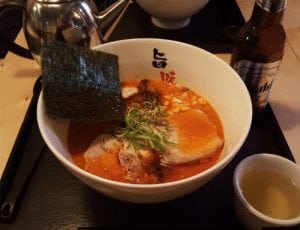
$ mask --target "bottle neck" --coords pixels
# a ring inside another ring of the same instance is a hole
[[[269,26],[273,26],[280,25],[282,21],[284,11],[286,4],[286,0],[256,0],[251,18],[250,20],[255,24],[258,25]]]

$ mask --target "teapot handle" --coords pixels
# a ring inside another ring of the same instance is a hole
[[[28,58],[29,59],[33,59],[33,57],[30,51],[27,49],[15,43],[9,39],[0,26],[0,42],[5,46],[12,52],[22,57]],[[4,1],[0,1],[0,21],[3,14],[10,10],[21,9],[24,11],[26,10],[26,1],[22,0],[8,0]]]

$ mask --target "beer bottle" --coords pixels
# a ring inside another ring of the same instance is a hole
[[[254,112],[258,112],[264,109],[268,102],[269,93],[275,76],[278,71],[280,63],[284,54],[284,50],[286,35],[283,27],[281,23],[283,16],[284,10],[286,6],[287,0],[256,0],[252,14],[249,20],[242,26],[237,35],[230,63],[231,65],[244,81],[249,91],[251,98]]]

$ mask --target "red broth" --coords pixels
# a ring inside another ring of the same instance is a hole
[[[159,178],[153,179],[151,175],[145,173],[142,180],[136,181],[128,180],[126,169],[120,163],[117,153],[111,154],[105,154],[105,156],[88,160],[84,156],[85,152],[96,137],[101,134],[112,133],[121,124],[118,122],[111,122],[88,124],[83,124],[71,122],[68,131],[68,144],[69,150],[76,165],[85,170],[97,176],[117,181],[131,183],[161,183],[174,181],[192,176],[206,170],[215,164],[219,158],[223,147],[218,148],[213,154],[199,160],[181,164],[164,166],[160,167],[161,172]],[[181,114],[192,109],[198,109],[204,112],[215,126],[219,137],[224,141],[224,135],[221,121],[213,107],[203,98],[193,91],[185,87],[174,85],[166,82],[154,80],[148,80],[148,90],[156,90],[160,95],[160,101],[167,115],[168,119],[172,120]],[[191,131],[186,133],[186,138],[188,142],[190,137],[187,135],[197,135],[197,131],[202,127],[197,127],[197,123],[189,122],[189,117],[186,115],[184,122],[185,128]],[[121,83],[121,87],[137,87],[139,83],[138,79]],[[197,143],[197,141],[190,141],[192,143]],[[190,147],[194,145],[189,143]],[[204,128],[201,132],[205,132]]]

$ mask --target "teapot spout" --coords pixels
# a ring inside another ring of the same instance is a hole
[[[103,42],[107,42],[109,38],[119,22],[122,17],[126,11],[128,7],[132,2],[131,0],[119,0],[106,9],[102,11],[97,15],[95,16]]]

